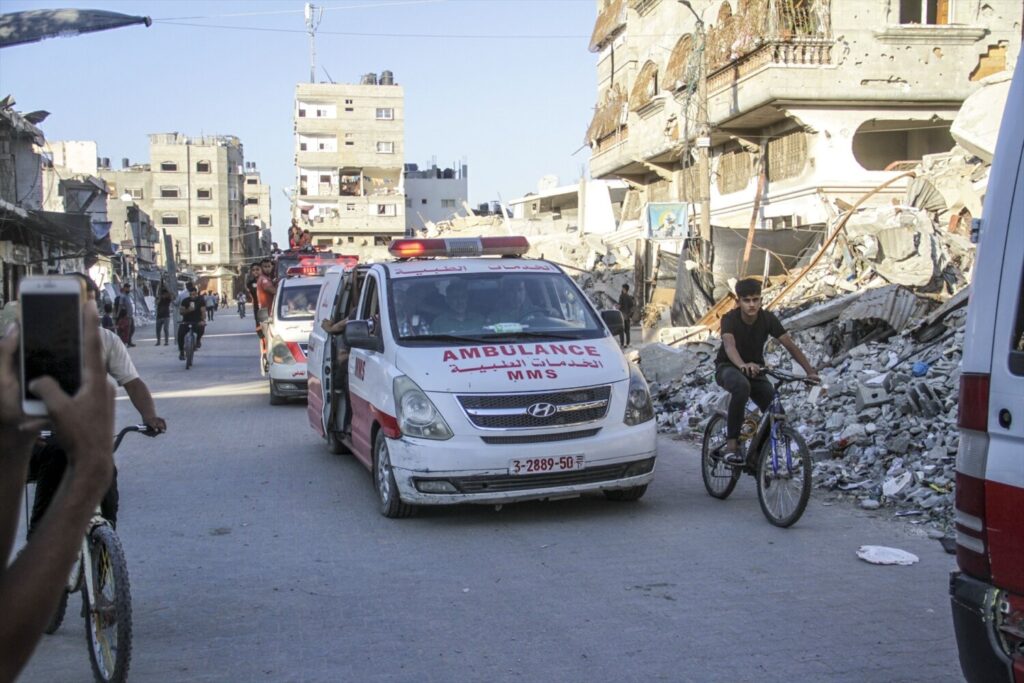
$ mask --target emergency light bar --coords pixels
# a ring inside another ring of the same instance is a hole
[[[339,255],[335,257],[309,257],[300,259],[299,264],[287,268],[286,275],[291,276],[309,276],[322,275],[330,268],[336,266],[343,266],[347,270],[354,268],[358,263],[358,256]]]
[[[529,250],[530,244],[525,236],[501,237],[451,238],[435,239],[396,239],[389,244],[389,252],[399,259],[436,257],[514,256],[521,256]]]

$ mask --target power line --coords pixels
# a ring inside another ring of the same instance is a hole
[[[589,38],[589,35],[577,34],[453,34],[431,33],[381,33],[326,31],[317,30],[317,35],[332,35],[354,37],[396,38],[441,39],[485,39],[490,40],[513,39],[571,39],[575,40]],[[170,21],[165,20],[159,23],[171,26],[179,26],[224,29],[228,30],[308,34],[307,29],[293,29],[262,27],[251,27]]]

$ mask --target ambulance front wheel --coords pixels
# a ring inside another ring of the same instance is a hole
[[[387,518],[402,518],[411,516],[415,511],[415,507],[402,502],[394,476],[390,460],[389,450],[386,437],[382,431],[378,431],[374,444],[373,475],[379,500],[381,513]]]

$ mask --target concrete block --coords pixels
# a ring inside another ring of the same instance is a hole
[[[855,403],[858,413],[868,407],[878,406],[889,402],[891,398],[888,392],[884,387],[878,386],[866,386],[862,384],[857,386],[855,397]]]

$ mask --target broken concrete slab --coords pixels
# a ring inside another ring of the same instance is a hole
[[[1009,93],[1012,71],[1007,71],[993,75],[981,80],[982,87],[964,100],[950,128],[950,133],[957,143],[987,163],[992,162],[999,129]]]

